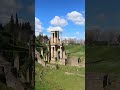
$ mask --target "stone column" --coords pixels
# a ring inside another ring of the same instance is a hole
[[[53,47],[51,47],[51,58],[53,58]]]
[[[19,56],[16,52],[14,62],[14,68],[15,66],[18,72],[19,69]]]
[[[57,33],[57,40],[59,43],[59,30]]]
[[[63,58],[66,58],[65,53],[65,51],[63,51]]]
[[[55,57],[54,52],[55,48],[53,46],[53,53],[52,51],[53,55],[53,59]]]
[[[52,43],[54,43],[54,32],[52,32]]]
[[[56,54],[56,46],[54,49],[54,58],[57,57]]]
[[[56,53],[57,55],[57,59],[59,59],[59,56],[58,51],[59,53],[58,48]]]
[[[41,51],[41,55],[43,56],[43,48]]]
[[[61,47],[63,46],[60,46],[60,58],[62,58],[62,54],[63,52]]]
[[[28,67],[26,74],[26,81],[29,82],[30,82],[29,70],[29,69]]]
[[[56,31],[56,43],[58,43],[58,31]]]
[[[56,43],[55,31],[54,34],[54,43]]]

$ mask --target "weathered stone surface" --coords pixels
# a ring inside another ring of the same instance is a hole
[[[22,84],[19,80],[20,79],[16,78],[16,76],[11,72],[11,68],[13,68],[10,63],[5,60],[5,58],[0,55],[0,66],[3,66],[4,68],[4,70],[6,81],[7,86],[10,87],[14,88],[14,90],[24,90],[24,86]]]
[[[36,50],[35,49],[35,54],[37,58],[38,63],[39,63],[43,66],[45,66],[45,64],[44,60],[40,58],[40,53]]]
[[[86,90],[120,90],[120,76],[119,78],[120,74],[120,73],[114,74],[116,73],[107,73],[109,74],[105,73],[94,73],[90,72],[92,73],[86,73]],[[106,80],[106,85],[103,85],[105,80],[104,79],[104,78],[107,74],[108,78]]]

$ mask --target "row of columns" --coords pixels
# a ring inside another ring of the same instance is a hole
[[[63,58],[63,54],[62,47],[60,47],[60,58]]]
[[[57,51],[55,46],[51,46],[51,58],[53,58],[57,57],[58,58],[59,57],[58,54],[58,49]],[[63,58],[65,53],[62,49],[62,47],[61,45],[60,50],[60,58]]]
[[[59,41],[59,32],[57,31],[53,32],[51,32],[51,43],[58,43]]]

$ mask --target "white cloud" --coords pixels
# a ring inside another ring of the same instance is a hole
[[[42,33],[42,29],[43,29],[41,21],[37,18],[35,16],[35,35],[38,36],[41,31]]]
[[[75,39],[77,38],[73,36],[73,37],[68,36],[64,36],[62,37],[63,41],[65,39]]]
[[[57,26],[58,27],[49,26],[49,28],[47,28],[48,32],[53,31],[58,31],[62,32],[63,30],[61,27]]]
[[[61,26],[66,26],[68,24],[66,20],[65,19],[58,16],[56,16],[50,21],[51,25],[58,26],[63,27]]]
[[[69,20],[70,20],[76,24],[79,25],[84,25],[85,21],[85,19],[82,14],[76,11],[73,11],[67,14],[68,21]]]
[[[47,35],[43,33],[43,36],[45,36]]]

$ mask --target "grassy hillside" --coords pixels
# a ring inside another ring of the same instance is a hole
[[[36,61],[35,70],[36,73],[35,78],[35,83],[36,81],[35,89],[38,90],[85,90],[85,68],[74,67],[68,66],[59,65],[60,68],[58,70],[54,69],[51,69],[47,67],[43,67],[39,64]],[[75,57],[79,58],[79,57],[83,60],[84,60],[85,54],[85,48],[84,46],[76,45],[67,45],[69,46],[65,46],[65,51],[66,49],[67,55],[68,53],[70,57]]]
[[[117,68],[120,68],[120,47],[116,47],[102,46],[96,46],[92,47],[86,47],[86,52],[87,50],[86,57],[86,62],[90,64],[87,65],[87,70],[90,71],[106,72],[119,72],[120,70]],[[89,63],[92,62],[94,63]],[[99,62],[96,62],[97,61]]]
[[[66,66],[60,66],[60,69],[58,70],[52,69],[45,67],[47,68],[43,68],[40,64],[36,63],[36,69],[35,67],[36,73],[35,79],[36,81],[35,89],[38,90],[84,90],[85,88],[85,69],[83,68],[74,67]],[[43,69],[43,77],[40,77],[40,73]]]
[[[85,57],[85,46],[79,45],[67,45],[66,44],[65,49],[68,55],[69,53],[70,57],[80,57],[82,59],[86,58]]]

